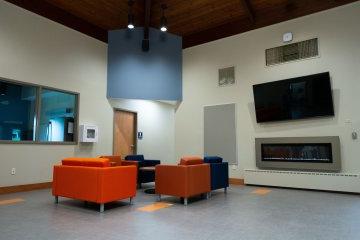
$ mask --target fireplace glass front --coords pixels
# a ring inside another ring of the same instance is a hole
[[[333,163],[332,150],[331,143],[303,143],[299,144],[295,143],[288,143],[286,144],[261,144],[261,148],[262,154],[261,153],[262,161],[271,162],[292,162],[315,163]]]

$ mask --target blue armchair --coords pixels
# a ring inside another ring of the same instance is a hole
[[[223,162],[223,158],[216,156],[206,156],[208,157],[204,157],[204,163],[206,163],[210,164],[210,170],[211,186],[211,190],[216,190],[221,188],[225,188],[224,189],[225,194],[229,185],[228,162]]]
[[[141,168],[144,167],[151,167],[160,164],[160,160],[152,160],[144,159],[144,155],[129,155],[125,157],[125,160],[130,161],[136,161],[138,164],[138,177],[137,182],[140,188],[142,183],[154,182],[155,180],[155,171],[142,171]]]

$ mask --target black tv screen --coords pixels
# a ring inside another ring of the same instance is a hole
[[[317,74],[266,83],[253,85],[253,89],[257,122],[265,122],[287,120],[324,116],[334,116],[334,111],[331,86],[329,72]]]

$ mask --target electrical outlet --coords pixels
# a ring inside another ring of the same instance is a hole
[[[236,170],[237,169],[237,165],[232,165],[232,170]]]
[[[16,168],[12,168],[11,171],[11,175],[15,175],[16,173]]]

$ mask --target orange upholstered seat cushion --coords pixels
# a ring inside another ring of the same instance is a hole
[[[110,163],[113,167],[114,165],[117,166],[121,166],[122,164],[122,162],[121,155],[115,155],[117,156],[109,155],[107,156],[101,156],[98,158],[105,158],[110,160]]]
[[[182,157],[180,161],[180,164],[178,165],[192,165],[203,164],[204,162],[202,158],[197,156],[188,156],[186,157]]]
[[[105,158],[67,158],[62,160],[62,165],[71,166],[77,166],[96,167],[111,167],[109,159]]]

